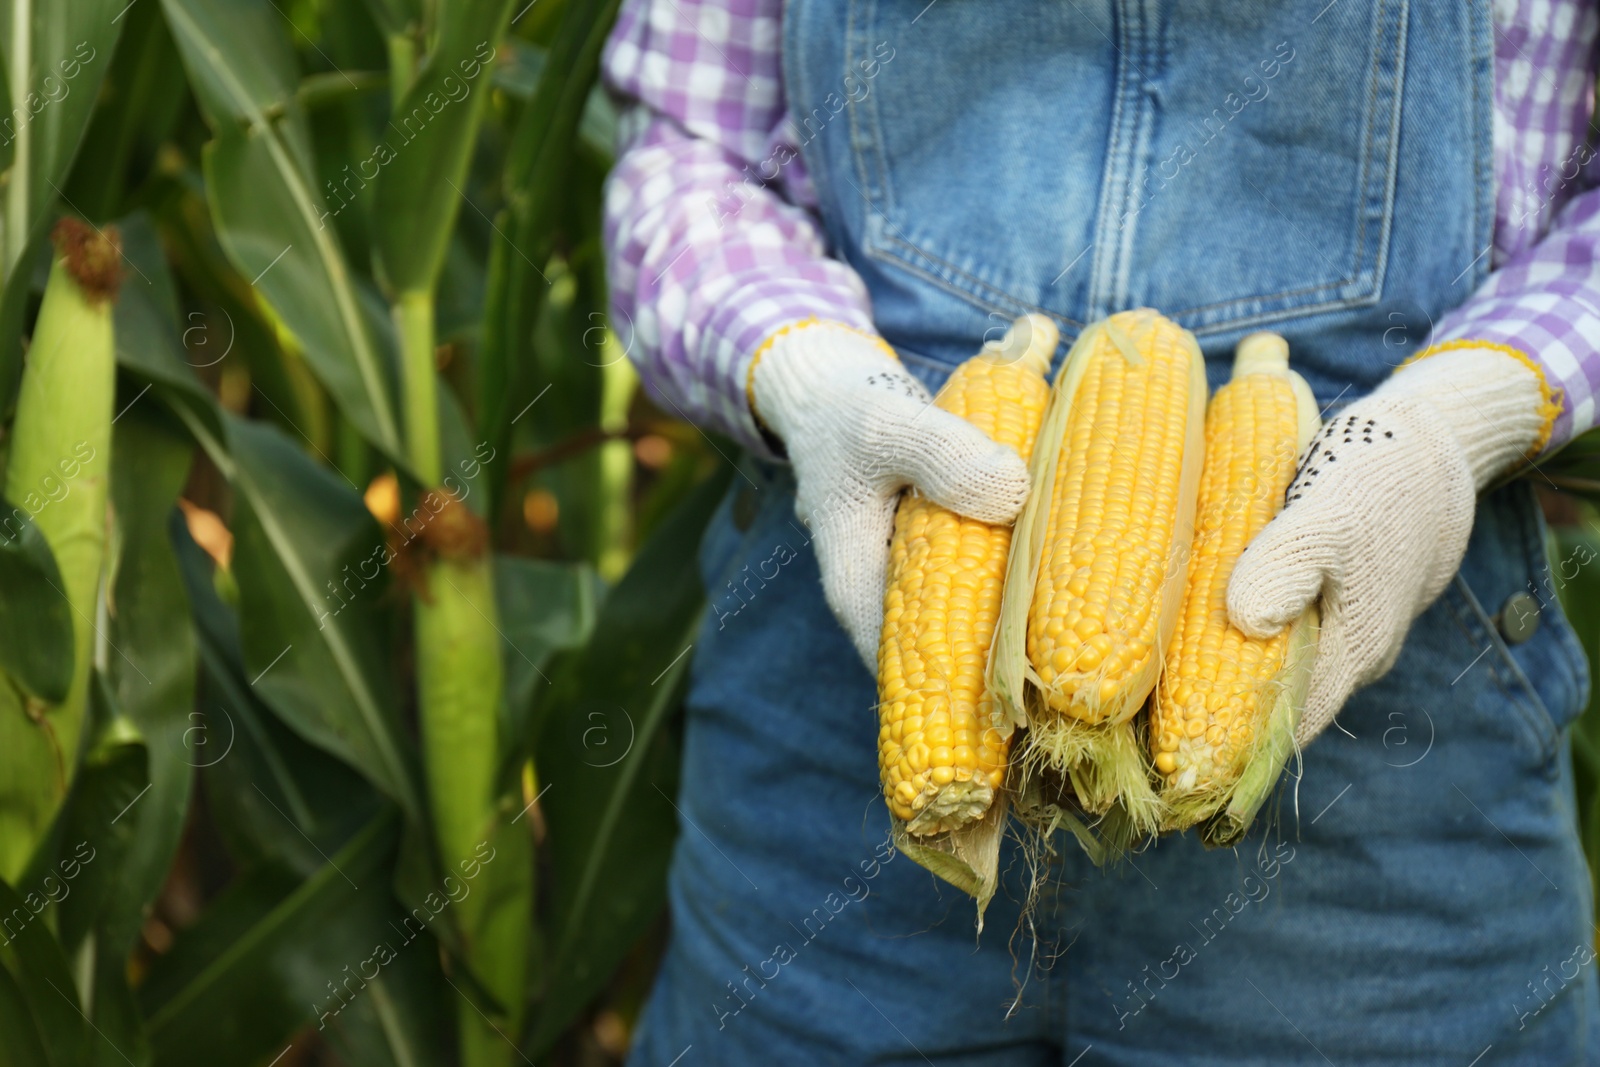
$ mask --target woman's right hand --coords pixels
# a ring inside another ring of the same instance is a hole
[[[870,670],[876,670],[890,542],[899,492],[909,485],[957,513],[986,522],[1003,523],[1013,521],[1026,499],[1029,483],[1027,468],[1015,451],[996,443],[968,422],[935,406],[929,392],[901,365],[885,341],[843,325],[813,321],[786,328],[763,345],[750,374],[750,396],[758,418],[784,443],[797,480],[796,513],[811,529],[826,599]]]

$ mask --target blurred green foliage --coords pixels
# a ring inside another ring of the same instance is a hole
[[[660,930],[674,819],[654,790],[674,788],[683,645],[703,608],[692,556],[728,472],[702,436],[649,406],[608,323],[598,206],[615,120],[595,82],[616,0],[144,0],[8,0],[0,24],[6,95],[17,121],[0,149],[6,193],[0,218],[0,426],[8,426],[51,251],[43,235],[65,213],[120,234],[126,270],[115,313],[118,378],[110,524],[88,739],[57,824],[15,887],[1,886],[0,1061],[19,1065],[602,1062],[619,1057]],[[0,682],[46,719],[72,668],[73,618],[52,588],[53,556],[22,508],[0,537]],[[469,580],[494,591],[487,600],[446,595]]]

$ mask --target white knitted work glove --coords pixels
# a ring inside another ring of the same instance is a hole
[[[756,415],[785,445],[797,482],[796,513],[811,529],[826,599],[870,670],[876,671],[893,518],[900,489],[912,484],[940,505],[972,518],[999,523],[1012,521],[1027,497],[1027,468],[1015,451],[998,444],[965,420],[935,407],[927,390],[900,365],[885,342],[837,323],[813,322],[790,328],[768,342],[753,368],[750,388]]]
[[[1405,366],[1379,388],[1329,421],[1308,447],[1286,495],[1287,506],[1250,544],[1237,564],[1228,588],[1228,612],[1233,623],[1250,636],[1267,637],[1301,614],[1312,600],[1321,595],[1321,632],[1306,705],[1295,739],[1303,747],[1331,722],[1353,690],[1380,678],[1395,662],[1411,622],[1435,600],[1460,566],[1472,527],[1477,493],[1541,442],[1554,408],[1541,376],[1518,357],[1487,347],[1454,347]]]

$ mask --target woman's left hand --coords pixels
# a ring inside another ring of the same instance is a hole
[[[1436,599],[1459,567],[1472,527],[1477,493],[1543,442],[1555,411],[1540,375],[1521,357],[1488,347],[1448,349],[1402,367],[1389,381],[1330,420],[1310,444],[1288,489],[1285,508],[1251,543],[1237,563],[1227,593],[1231,621],[1250,636],[1269,637],[1301,614],[1314,598],[1321,597],[1321,630],[1306,705],[1296,733],[1297,744],[1306,745],[1332,721],[1352,691],[1381,677],[1395,662],[1412,621]]]

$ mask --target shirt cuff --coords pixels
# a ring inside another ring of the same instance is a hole
[[[764,460],[776,461],[784,458],[771,435],[764,432],[755,417],[747,387],[756,354],[770,337],[807,319],[837,322],[876,337],[863,289],[831,278],[788,277],[764,279],[730,295],[708,323],[703,342],[714,350],[705,353],[707,365],[724,368],[719,378],[719,420],[739,443]]]
[[[1538,395],[1537,404],[1538,430],[1523,458],[1528,461],[1536,460],[1549,446],[1555,420],[1563,409],[1560,391],[1551,387],[1546,369],[1522,350],[1510,344],[1477,338],[1439,342],[1407,359],[1397,371],[1439,354],[1452,351],[1493,351],[1520,363],[1535,375]],[[1514,393],[1507,393],[1499,379],[1469,383],[1487,386],[1487,393],[1480,393],[1481,402],[1492,406],[1495,394],[1504,394],[1507,399],[1515,399]],[[1526,410],[1520,406],[1515,409],[1515,417],[1509,412],[1503,412],[1500,417],[1512,421]],[[1475,404],[1469,398],[1467,403],[1483,415],[1481,404]],[[1488,372],[1481,372],[1481,378],[1489,378]],[[1498,420],[1490,418],[1491,425]]]
[[[1556,448],[1596,424],[1596,382],[1600,382],[1600,316],[1585,304],[1567,296],[1522,293],[1503,297],[1485,297],[1471,301],[1444,318],[1435,333],[1435,348],[1449,342],[1467,341],[1480,342],[1489,347],[1505,347],[1527,355],[1540,370],[1559,407],[1544,448]]]

